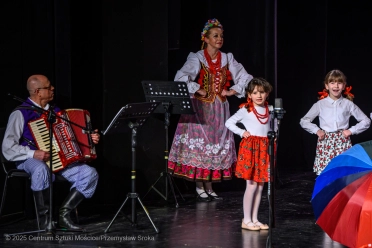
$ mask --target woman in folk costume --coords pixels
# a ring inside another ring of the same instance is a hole
[[[196,182],[196,191],[198,200],[206,201],[222,199],[212,190],[212,182],[219,182],[223,179],[231,179],[232,173],[231,169],[236,160],[236,152],[233,134],[225,126],[225,121],[230,117],[229,104],[226,97],[235,95],[240,98],[245,96],[245,89],[253,77],[247,73],[243,66],[235,60],[231,53],[226,54],[220,51],[224,41],[222,24],[216,19],[212,19],[207,22],[201,34],[202,49],[196,53],[190,53],[185,64],[176,74],[174,81],[182,81],[187,83],[195,112],[195,115],[181,115],[177,127],[168,160],[168,168],[173,175]]]

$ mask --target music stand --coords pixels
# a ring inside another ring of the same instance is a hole
[[[153,183],[144,197],[153,189],[156,192],[165,200],[168,201],[168,182],[175,200],[177,209],[179,205],[177,199],[174,188],[175,187],[183,201],[184,199],[178,188],[174,183],[174,179],[168,172],[168,157],[169,153],[168,140],[168,135],[169,119],[171,114],[195,114],[186,82],[162,81],[142,81],[142,85],[145,93],[146,100],[150,102],[161,102],[154,112],[155,113],[163,113],[165,118],[164,122],[165,132],[165,152],[164,156],[165,160],[165,171],[161,172],[159,178]],[[165,177],[165,194],[162,194],[155,186],[162,177]]]
[[[143,209],[154,228],[157,234],[159,231],[153,222],[147,210],[136,192],[136,142],[137,128],[142,126],[146,120],[153,112],[157,106],[158,106],[159,102],[148,102],[144,103],[132,103],[122,107],[111,122],[106,130],[102,132],[103,135],[115,133],[125,132],[125,130],[128,126],[132,131],[131,141],[132,153],[132,159],[131,182],[131,192],[127,194],[126,198],[110,223],[103,233],[107,232],[115,220],[121,210],[129,198],[133,199],[132,200],[132,213],[131,218],[132,225],[136,225],[137,220],[136,209],[136,199],[138,200]]]

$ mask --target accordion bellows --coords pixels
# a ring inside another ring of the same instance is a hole
[[[96,151],[89,132],[85,130],[92,130],[90,114],[87,110],[77,109],[66,109],[56,113],[56,119],[52,126],[53,136],[52,143],[52,171],[57,172],[71,164],[77,162],[87,162],[97,158]],[[40,118],[30,121],[28,124],[37,146],[39,150],[50,151],[49,121],[47,116],[43,114]],[[46,163],[50,168],[50,160]]]

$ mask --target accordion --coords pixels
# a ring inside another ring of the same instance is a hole
[[[56,113],[56,121],[52,125],[53,136],[52,143],[52,171],[57,172],[71,164],[77,162],[89,162],[97,157],[94,145],[90,135],[84,130],[92,130],[90,115],[88,111],[80,109],[66,109]],[[50,145],[49,126],[48,117],[44,114],[39,118],[29,122],[28,125],[36,143],[37,149],[45,151],[50,151]],[[47,164],[50,168],[50,160]]]

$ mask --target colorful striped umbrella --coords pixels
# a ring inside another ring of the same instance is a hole
[[[323,171],[316,180],[311,201],[313,206],[316,222],[332,239],[349,247],[359,247],[365,244],[372,243],[372,146],[372,141],[368,141],[354,146],[348,150],[334,158]]]

